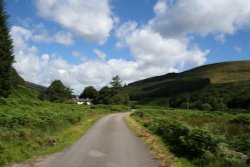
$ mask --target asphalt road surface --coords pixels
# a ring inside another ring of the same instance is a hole
[[[59,155],[51,159],[45,166],[48,167],[158,167],[159,165],[152,158],[152,156],[149,151],[139,138],[127,127],[123,120],[123,116],[126,114],[113,114],[105,117],[100,120],[79,140],[72,146]]]

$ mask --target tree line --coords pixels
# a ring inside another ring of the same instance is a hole
[[[122,82],[119,76],[118,75],[114,77],[113,77],[111,83],[110,81],[110,86],[105,86],[98,91],[92,86],[85,87],[85,88],[80,95],[79,98],[87,99],[91,99],[92,100],[94,104],[128,104],[129,102],[129,98],[128,94],[122,91],[123,85],[122,87]],[[60,80],[56,80],[51,83],[51,84],[47,89],[46,91],[40,94],[39,99],[43,100],[47,100],[53,102],[62,102],[69,101],[74,97],[73,94],[72,89],[69,89],[71,88],[65,86]]]

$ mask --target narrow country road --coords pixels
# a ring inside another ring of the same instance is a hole
[[[123,117],[126,114],[113,114],[105,117],[101,119],[80,139],[73,145],[62,153],[51,158],[52,157],[47,158],[46,163],[37,163],[35,164],[41,164],[36,166],[49,167],[158,167],[159,165],[152,158],[152,156],[149,151],[143,143],[127,126],[124,122]],[[28,165],[23,165],[26,167],[31,167]],[[14,167],[23,167],[18,165]]]

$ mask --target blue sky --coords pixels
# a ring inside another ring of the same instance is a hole
[[[169,72],[178,72],[201,65],[225,61],[250,60],[250,19],[250,1],[246,0],[213,0],[209,1],[189,0],[73,0],[6,0],[6,10],[10,17],[9,21],[11,29],[10,33],[14,42],[16,62],[14,66],[22,77],[26,80],[47,86],[55,79],[61,79],[64,84],[73,88],[76,94],[80,93],[85,86],[93,85],[97,88],[107,85],[113,76],[119,75],[122,79],[126,83],[153,76],[165,74]]]

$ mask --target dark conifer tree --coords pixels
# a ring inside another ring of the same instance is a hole
[[[63,102],[68,100],[72,98],[72,90],[69,88],[64,86],[62,82],[60,80],[56,80],[52,82],[51,85],[50,85],[45,93],[45,96],[47,100],[54,102]]]
[[[5,12],[4,5],[4,0],[0,0],[0,96],[6,97],[10,94],[11,84],[11,79],[12,63],[14,62],[13,49],[12,41],[9,34],[9,29],[7,21],[8,17],[7,13]]]

